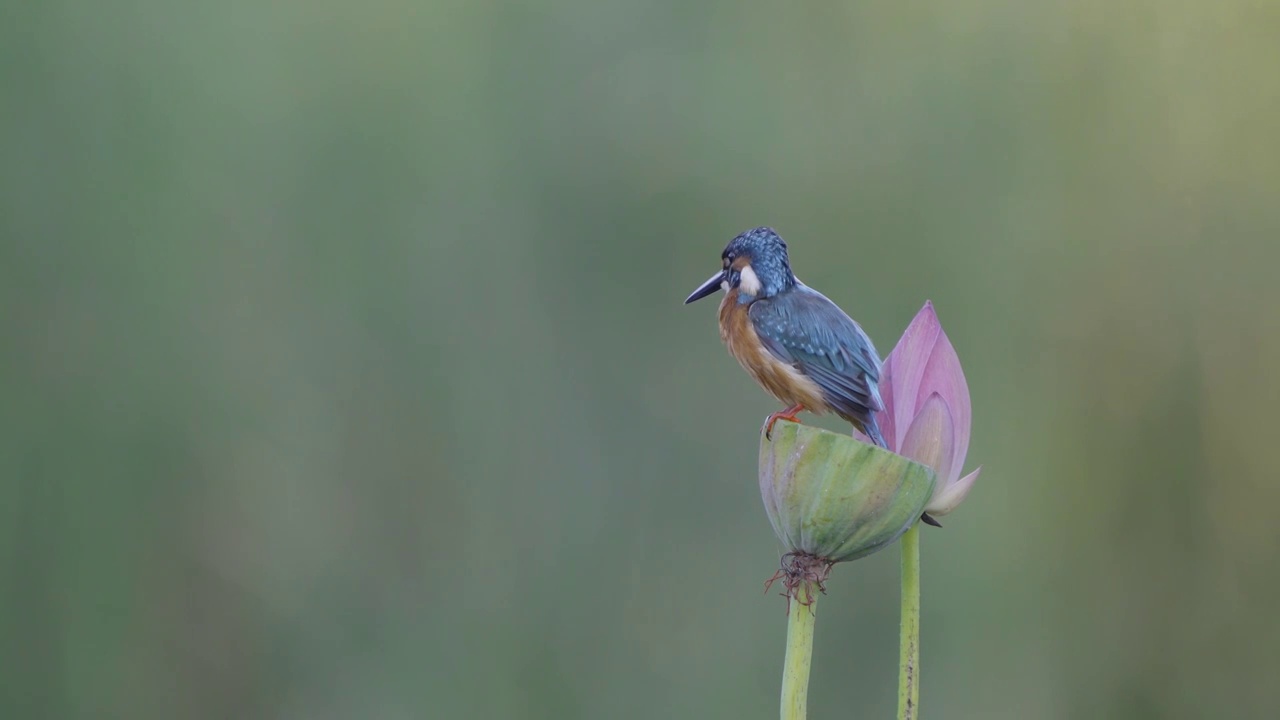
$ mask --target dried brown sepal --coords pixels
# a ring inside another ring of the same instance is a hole
[[[779,569],[765,583],[766,593],[775,582],[781,580],[784,586],[784,592],[779,594],[787,599],[788,614],[792,599],[806,607],[812,605],[816,599],[813,594],[815,587],[818,592],[826,594],[825,582],[829,576],[835,561],[798,551],[791,551],[782,556]]]

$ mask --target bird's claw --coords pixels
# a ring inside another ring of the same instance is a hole
[[[798,405],[770,414],[766,420],[765,429],[765,436],[766,440],[771,440],[771,434],[774,424],[779,420],[786,420],[790,422],[799,422],[797,415],[803,410],[803,405]]]

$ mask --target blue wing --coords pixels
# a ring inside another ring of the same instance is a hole
[[[791,291],[752,302],[749,315],[757,334],[768,351],[778,359],[791,365],[816,382],[822,390],[826,401],[837,414],[877,432],[873,413],[884,408],[877,387],[881,372],[880,359],[870,340],[858,324],[825,296],[806,286],[798,284]]]

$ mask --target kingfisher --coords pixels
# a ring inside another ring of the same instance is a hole
[[[686,305],[724,289],[725,294],[719,309],[719,334],[731,353],[756,382],[788,408],[768,415],[765,430],[767,438],[778,419],[799,423],[798,414],[805,410],[818,415],[832,412],[847,421],[883,448],[886,444],[874,414],[884,408],[878,388],[882,363],[869,337],[855,321],[824,295],[802,283],[791,270],[786,242],[770,227],[758,227],[735,236],[722,251],[722,269],[693,291],[685,301]]]
[[[725,294],[719,309],[719,334],[731,353],[760,386],[789,407],[768,416],[765,428],[766,439],[778,420],[797,422],[801,410],[821,415],[830,411],[847,421],[881,447],[887,447],[874,415],[884,409],[878,386],[882,371],[881,359],[862,327],[826,296],[803,284],[791,270],[786,242],[770,227],[758,227],[735,236],[722,251],[722,269],[693,291],[685,300],[686,305],[724,289]],[[926,523],[941,528],[941,524],[926,513],[920,518]]]

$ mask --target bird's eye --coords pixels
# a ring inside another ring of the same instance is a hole
[[[734,270],[729,275],[729,283],[731,288],[736,288],[740,285],[741,276],[740,271]]]

